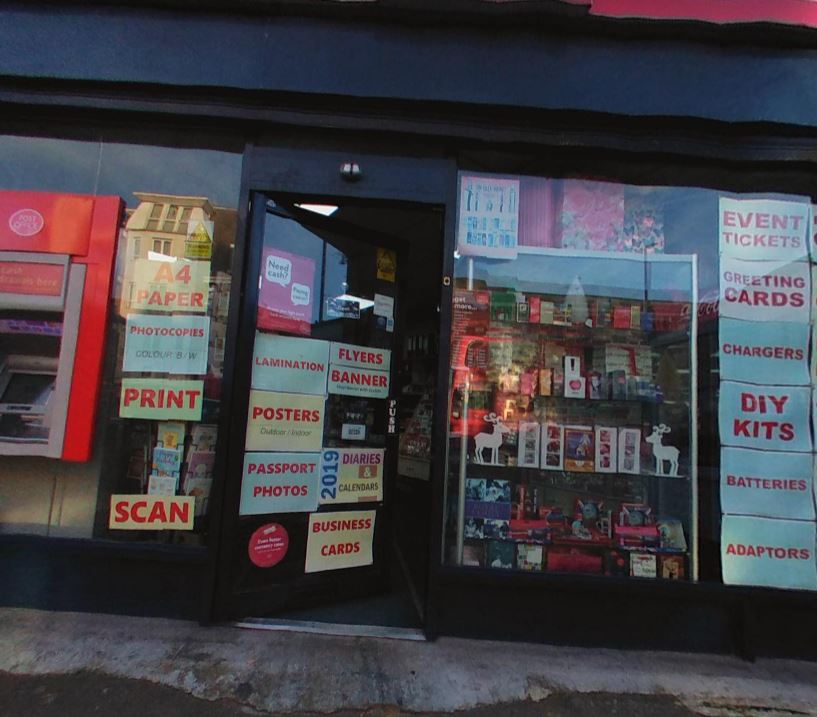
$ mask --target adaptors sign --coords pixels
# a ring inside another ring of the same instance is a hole
[[[179,259],[172,261],[164,261],[144,259],[135,259],[133,266],[132,284],[129,308],[133,310],[146,310],[164,312],[182,312],[205,313],[207,309],[209,288],[210,262]]]
[[[204,316],[186,315],[165,316],[144,314],[130,314],[127,316],[123,368],[124,372],[149,372],[191,375],[202,375],[207,373],[207,362],[209,339],[209,317]]]
[[[371,565],[373,561],[373,540],[376,511],[352,511],[328,513],[311,513],[309,519],[305,571],[307,573]]]
[[[249,452],[245,453],[240,504],[240,515],[250,515],[316,511],[318,504],[318,496],[317,492],[320,461],[320,453],[269,453]]]
[[[376,398],[387,398],[389,391],[389,373],[391,352],[387,349],[371,348],[333,342],[331,346],[329,371],[327,387],[330,394]]]
[[[250,390],[250,397],[245,446],[246,451],[320,451],[322,443],[325,408],[325,400],[323,396],[318,396],[257,390]]]

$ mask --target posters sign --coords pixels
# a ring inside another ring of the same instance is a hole
[[[251,536],[248,543],[248,556],[252,563],[258,567],[265,568],[272,567],[280,562],[286,555],[289,544],[288,534],[284,526],[277,523],[269,523],[258,528]]]
[[[809,209],[808,203],[765,199],[736,199],[721,197],[719,203],[719,230],[721,255],[747,260],[763,261],[768,260],[800,261],[808,259]]]
[[[140,258],[133,261],[133,275],[130,297],[130,309],[166,312],[186,312],[205,313],[207,309],[209,288],[210,261],[193,261],[182,259],[171,261],[150,260]]]
[[[320,492],[320,504],[367,502],[377,502],[383,500],[383,485],[384,449],[325,449],[322,454]]]
[[[391,351],[387,349],[375,348],[332,342],[331,346],[330,363],[363,368],[368,368],[389,372]]]
[[[810,400],[810,388],[748,384],[722,380],[720,385],[719,418],[721,445],[778,451],[807,452],[811,450],[811,436],[809,426]]]
[[[109,529],[148,530],[170,529],[177,530],[193,530],[195,499],[189,496],[175,497],[136,495],[112,495],[110,501]]]
[[[519,205],[520,180],[468,175],[461,177],[457,237],[457,247],[460,254],[500,258],[516,258],[518,241]]]
[[[373,398],[387,398],[389,389],[389,372],[339,365],[330,365],[328,381],[328,392],[332,394]]]
[[[270,330],[280,330],[308,336],[311,332],[313,301],[312,290],[314,281],[315,267],[314,260],[271,247],[265,247],[262,257],[257,323],[258,327]]]
[[[811,522],[727,515],[722,517],[721,558],[724,584],[817,590],[817,562],[815,558],[815,523]]]
[[[321,455],[317,453],[271,453],[247,452],[244,459],[239,515],[250,515],[316,511],[318,504],[318,480]]]
[[[184,380],[137,378],[122,378],[119,415],[123,418],[136,418],[154,420],[172,419],[200,421],[204,394],[204,383],[200,380]]]
[[[320,451],[322,443],[325,408],[325,400],[323,396],[317,396],[257,390],[253,389],[250,394],[245,450],[250,451]]]
[[[326,391],[326,381],[329,359],[329,342],[302,338],[268,334],[257,332],[255,339],[252,373],[252,387],[269,391],[284,390],[288,392],[318,395],[324,395]]]
[[[810,453],[782,453],[733,448],[721,448],[721,476],[720,489],[721,505],[723,513],[803,520],[815,520],[813,462]]]
[[[369,565],[373,563],[373,553],[372,549],[376,511],[349,511],[329,513],[312,513],[309,518],[305,572],[310,573]]]
[[[128,314],[126,324],[126,333],[123,362],[123,372],[153,372],[173,374],[203,375],[207,373],[207,365],[210,319],[205,316],[183,315],[166,316],[143,314]]]
[[[772,382],[789,385],[807,385],[810,381],[808,370],[809,325],[793,323],[755,323],[722,318],[719,323],[719,355],[721,380],[733,380],[764,384]]]

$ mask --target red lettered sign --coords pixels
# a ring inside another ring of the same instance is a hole
[[[142,495],[111,495],[110,505],[109,529],[150,530],[172,529],[177,530],[193,530],[195,507],[195,498],[191,496],[177,497],[169,497]]]

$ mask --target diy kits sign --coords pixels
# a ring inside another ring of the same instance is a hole
[[[129,314],[127,318],[123,365],[123,372],[149,372],[192,375],[202,375],[207,373],[207,361],[209,341],[209,317],[190,315],[165,316],[144,314]]]
[[[373,541],[376,511],[349,511],[329,513],[312,513],[309,518],[305,570],[308,573],[365,566],[373,564]]]
[[[318,506],[318,482],[321,453],[269,453],[249,452],[244,455],[244,461],[239,515],[250,515],[316,511]]]
[[[122,378],[119,415],[123,418],[134,418],[154,420],[170,419],[200,421],[203,403],[204,387],[203,381],[141,378]]]
[[[150,530],[172,529],[177,530],[193,530],[195,498],[191,496],[175,497],[136,495],[112,495],[110,501],[109,529]]]
[[[269,334],[257,332],[255,339],[252,372],[252,387],[270,391],[282,391],[318,395],[324,395],[326,391],[327,372],[329,364],[330,342]]]
[[[760,261],[779,260],[789,262],[802,261],[808,259],[808,244],[810,208],[808,203],[766,199],[736,199],[721,196],[719,204],[720,255],[747,260]]]
[[[162,312],[184,312],[205,313],[207,309],[209,288],[210,262],[179,259],[163,261],[139,258],[133,262],[133,272],[129,306],[131,310],[146,310]]]
[[[250,393],[245,449],[249,451],[320,451],[322,443],[325,408],[325,400],[323,396],[318,396],[257,390],[253,389]]]
[[[330,448],[323,451],[321,464],[320,485],[320,504],[367,502],[377,502],[383,500],[383,476],[385,449],[352,449]]]
[[[280,330],[308,336],[311,332],[313,305],[312,293],[315,271],[315,262],[311,259],[269,247],[263,251],[261,270],[261,282],[259,294],[257,322],[258,327],[270,330]]]

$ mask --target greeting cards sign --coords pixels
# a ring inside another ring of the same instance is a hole
[[[367,502],[383,501],[383,489],[384,449],[363,449],[325,449],[323,453],[320,500],[321,504]]]
[[[173,261],[162,261],[143,259],[135,259],[133,266],[132,286],[130,297],[130,308],[135,309],[162,312],[184,312],[205,313],[207,309],[209,287],[210,261],[191,261],[183,259],[177,259]]]
[[[244,459],[239,515],[250,515],[316,511],[318,506],[318,498],[317,494],[320,460],[320,453],[269,453],[247,452]]]
[[[302,338],[266,334],[257,332],[255,339],[252,374],[252,387],[269,391],[284,390],[294,393],[324,395],[326,391],[327,372],[329,363],[329,342]]]
[[[720,255],[755,261],[779,260],[791,262],[806,260],[808,256],[809,214],[809,205],[805,203],[764,199],[734,199],[721,196],[719,206]]]
[[[814,522],[772,519],[753,517],[725,515],[722,520],[721,553],[723,580],[725,584],[817,590],[817,562],[814,555],[816,534]]]
[[[376,511],[349,511],[329,513],[312,513],[309,518],[305,571],[307,573],[371,565],[373,561],[373,553],[372,549]]]
[[[246,451],[320,451],[322,443],[325,408],[324,396],[317,396],[256,390],[250,390],[250,397],[245,446]]]
[[[720,385],[719,416],[720,438],[722,445],[778,451],[810,452],[812,444],[809,424],[810,402],[810,387],[754,385],[723,380]]]
[[[733,448],[721,448],[721,473],[720,494],[723,513],[803,520],[815,520],[813,463],[811,454],[770,452]]]
[[[810,281],[809,264],[804,262],[774,261],[747,261],[724,255],[720,260],[720,286],[719,309],[720,316],[754,322],[765,321],[793,322],[808,323],[810,306]]]
[[[771,383],[798,385],[808,385],[810,381],[807,362],[809,341],[809,325],[794,323],[749,323],[721,317],[719,324],[719,342],[720,376],[721,380],[733,380],[764,384]]]
[[[312,290],[315,272],[315,262],[311,259],[270,247],[266,247],[262,255],[261,274],[257,322],[258,327],[271,330],[280,330],[309,336],[311,332],[313,301]]]
[[[138,379],[122,378],[119,415],[123,418],[135,418],[153,420],[175,419],[180,420],[201,421],[204,392],[203,380]]]
[[[457,247],[460,254],[509,259],[517,257],[520,181],[515,179],[506,179],[481,176],[462,176],[460,180],[460,194],[457,237]]]
[[[126,333],[123,362],[123,372],[152,372],[176,374],[202,375],[207,373],[207,362],[209,339],[209,317],[204,316],[186,315],[165,316],[145,314],[128,314],[126,324]]]

